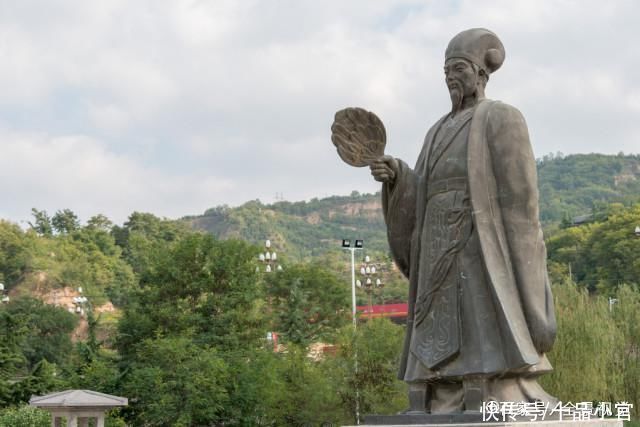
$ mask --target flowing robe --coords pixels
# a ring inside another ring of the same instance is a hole
[[[441,379],[456,379],[478,375],[497,378],[530,377],[552,370],[544,353],[550,350],[555,338],[556,324],[546,265],[546,250],[539,221],[536,165],[524,119],[518,110],[504,103],[484,100],[477,105],[466,122],[459,118],[454,137],[439,131],[447,115],[430,128],[414,170],[399,160],[400,168],[393,185],[384,184],[382,194],[383,208],[392,254],[397,264],[410,283],[407,331],[399,377],[408,381],[431,381]],[[465,181],[465,186],[453,185],[447,197],[459,200],[448,205],[449,212],[469,212],[457,228],[459,236],[434,246],[434,229],[431,225],[439,221],[432,204],[443,197],[434,197],[442,180],[450,178],[455,182]],[[446,155],[447,145],[455,145],[466,157],[466,165],[447,176],[446,168],[434,179],[430,176],[433,166],[448,160],[432,157]],[[457,245],[457,253],[448,264],[434,258]],[[444,347],[437,349],[438,337],[448,336]],[[474,257],[478,259],[480,268],[464,264]],[[461,266],[471,272],[471,277],[459,274]],[[453,308],[441,309],[443,297]],[[489,340],[478,340],[484,334]]]

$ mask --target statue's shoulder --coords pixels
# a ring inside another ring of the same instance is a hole
[[[520,110],[513,106],[504,102],[496,100],[487,100],[484,102],[488,103],[487,107],[488,118],[489,122],[502,122],[509,123],[514,120],[524,122],[524,118]]]
[[[527,127],[526,122],[521,112],[515,107],[501,101],[485,100],[478,109],[477,112],[486,117],[482,122],[486,124],[485,129],[489,138],[508,131],[527,132]]]
[[[473,118],[479,122],[478,134],[484,135],[484,139],[488,145],[491,151],[497,152],[505,159],[511,156],[518,156],[530,150],[530,143],[527,126],[522,113],[515,107],[500,101],[484,101],[476,112],[481,114]]]

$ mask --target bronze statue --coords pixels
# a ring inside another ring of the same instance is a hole
[[[490,400],[516,402],[556,401],[537,384],[537,376],[553,370],[545,356],[555,341],[556,324],[546,265],[546,250],[539,221],[536,165],[524,118],[516,108],[501,102],[486,99],[484,92],[490,75],[501,67],[506,51],[497,36],[489,30],[477,28],[461,32],[452,39],[445,52],[444,73],[453,108],[432,126],[413,169],[401,160],[382,154],[385,141],[372,142],[384,127],[363,110],[351,114],[351,121],[361,123],[348,125],[348,109],[336,114],[332,139],[338,148],[353,145],[361,148],[348,150],[357,161],[347,162],[356,166],[369,165],[374,178],[383,183],[382,199],[390,246],[394,259],[410,283],[407,331],[399,377],[409,383],[410,411],[414,413],[451,413],[480,410],[481,404]]]

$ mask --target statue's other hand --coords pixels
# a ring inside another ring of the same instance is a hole
[[[387,155],[383,155],[370,163],[370,167],[371,173],[375,180],[380,182],[393,184],[398,173],[399,166],[397,159],[391,156]]]

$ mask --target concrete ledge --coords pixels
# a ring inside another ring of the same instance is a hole
[[[363,424],[356,427],[367,427],[384,425],[390,427],[414,427],[418,426],[429,427],[623,427],[623,421],[616,419],[594,419],[581,421],[567,420],[556,420],[532,421],[525,419],[519,421],[497,422],[486,422],[478,421],[477,417],[473,414],[467,414],[475,417],[472,421],[465,421],[464,414],[450,415],[446,414],[438,415],[431,415],[427,414],[417,415],[389,415],[385,416],[381,415],[366,416]],[[456,421],[449,421],[443,417],[456,418]]]

